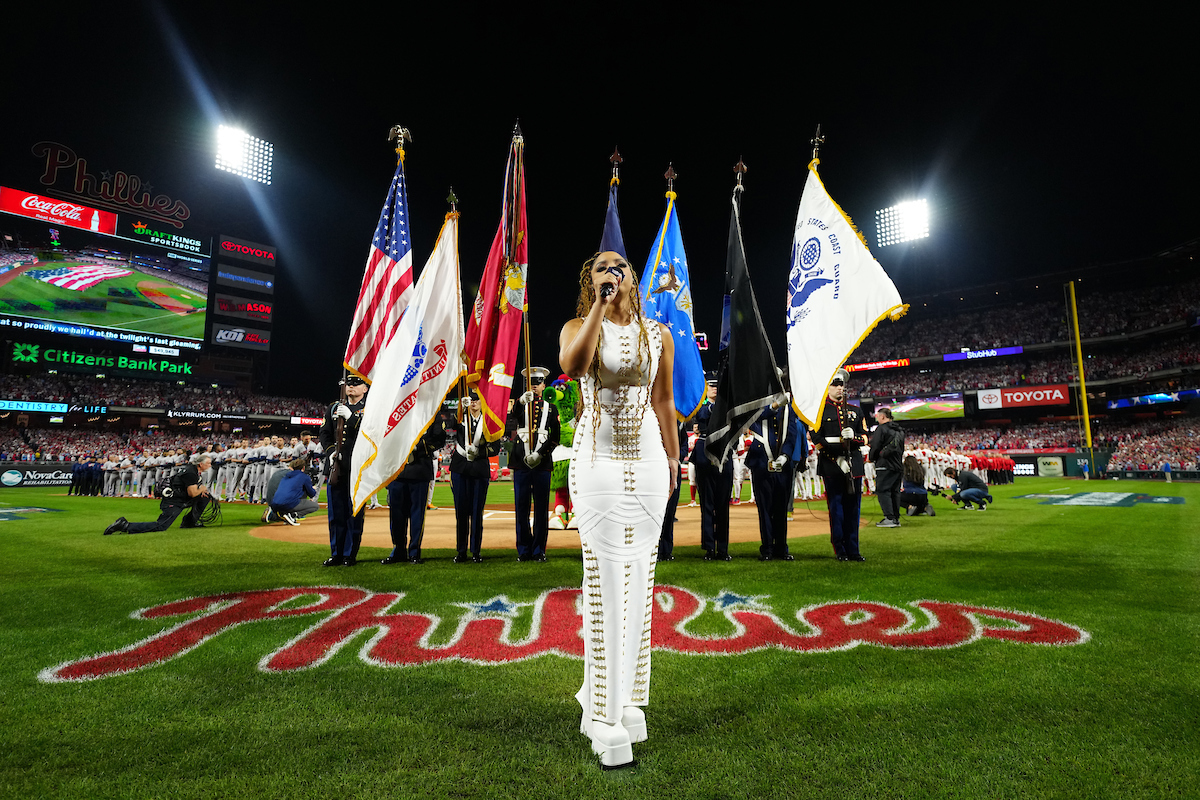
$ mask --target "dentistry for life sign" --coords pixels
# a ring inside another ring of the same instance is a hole
[[[1056,385],[1008,387],[979,390],[977,395],[978,409],[992,409],[1031,406],[1062,405],[1070,405],[1069,388],[1066,383]]]

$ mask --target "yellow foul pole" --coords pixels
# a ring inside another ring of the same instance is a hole
[[[1077,306],[1075,293],[1074,280],[1068,283],[1071,308],[1079,383],[1079,394],[1082,404],[1087,451],[1090,459],[1092,447],[1092,438],[1090,426],[1090,419],[1084,369],[1083,358],[1079,328]]]

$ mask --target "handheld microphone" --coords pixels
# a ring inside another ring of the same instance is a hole
[[[611,284],[606,283],[601,287],[600,294],[601,298],[606,298],[612,295],[616,288]]]

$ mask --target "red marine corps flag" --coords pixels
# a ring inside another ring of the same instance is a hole
[[[406,198],[403,141],[412,141],[407,129],[395,126],[388,137],[397,139],[397,166],[370,248],[344,360],[345,368],[371,384],[377,357],[394,334],[413,291],[412,263],[413,259]]]
[[[527,238],[523,157],[524,140],[518,126],[512,139],[505,178],[503,215],[487,260],[467,327],[465,352],[468,386],[477,388],[481,403],[485,439],[495,441],[503,435],[509,398],[512,390],[523,319],[526,310]]]

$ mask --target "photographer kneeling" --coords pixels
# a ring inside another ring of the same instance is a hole
[[[263,522],[269,522],[281,519],[289,525],[299,525],[299,519],[319,509],[319,505],[315,499],[317,492],[306,470],[308,463],[307,457],[301,456],[290,462],[290,471],[279,471],[282,476],[273,492],[268,488],[268,511],[264,515]]]
[[[980,510],[986,510],[988,505],[993,499],[989,492],[988,485],[981,477],[971,470],[958,471],[948,467],[943,474],[948,477],[954,482],[951,489],[954,493],[950,499],[956,503],[960,501],[963,503],[959,510],[974,510],[972,502],[977,503]]]
[[[161,514],[156,522],[132,523],[122,516],[104,530],[103,536],[119,532],[132,534],[167,530],[186,509],[187,513],[181,524],[180,528],[193,528],[202,526],[201,516],[210,503],[216,503],[210,496],[208,488],[201,483],[200,475],[211,467],[211,457],[207,455],[192,456],[192,461],[174,475],[163,489],[160,506]]]

